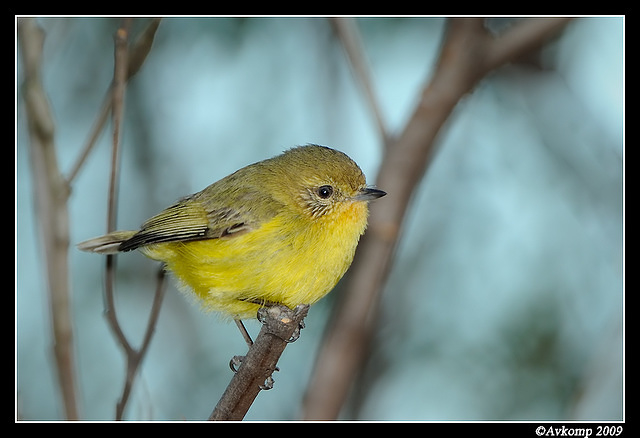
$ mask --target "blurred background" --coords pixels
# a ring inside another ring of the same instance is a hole
[[[624,413],[624,283],[623,222],[624,19],[617,17],[587,17],[574,20],[533,62],[507,66],[490,75],[458,105],[439,137],[436,153],[414,197],[385,292],[372,349],[341,418],[363,420],[622,420]],[[172,18],[162,20],[152,50],[141,70],[127,85],[118,216],[119,229],[132,229],[179,198],[200,189],[243,166],[300,144],[317,143],[340,149],[357,161],[373,185],[384,148],[373,118],[329,21],[323,18]],[[170,283],[157,327],[124,417],[131,420],[205,420],[232,378],[228,359],[247,350],[234,324],[203,312]],[[19,416],[26,420],[64,420],[53,356],[45,271],[34,208],[25,114],[20,89],[22,61],[16,49],[16,397]],[[83,146],[113,75],[113,36],[120,18],[44,18],[37,20],[45,31],[43,82],[55,115],[57,152],[61,170],[68,173]],[[431,74],[444,33],[444,18],[358,18],[357,23],[371,68],[375,92],[390,132],[401,132]],[[105,320],[103,300],[104,258],[70,250],[73,316],[81,419],[112,420],[124,380],[125,359]],[[334,298],[330,294],[311,309],[300,339],[283,352],[273,390],[261,393],[245,418],[252,420],[294,420],[300,417],[302,400]],[[69,205],[72,244],[105,233],[111,133],[105,132],[75,181]],[[156,264],[137,253],[118,256],[117,308],[122,326],[134,346],[141,342],[155,287]],[[497,28],[510,25],[508,18],[489,20]],[[253,321],[247,328],[256,335],[260,325]],[[134,28],[141,28],[148,19],[139,18]]]

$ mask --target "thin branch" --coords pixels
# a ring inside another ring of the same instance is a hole
[[[451,19],[449,24],[439,58],[431,80],[422,92],[421,99],[400,137],[387,149],[376,182],[390,195],[380,202],[372,204],[368,231],[360,243],[348,280],[347,287],[330,325],[315,365],[315,372],[308,386],[303,415],[305,419],[336,419],[352,384],[363,363],[374,328],[380,294],[390,270],[404,217],[417,184],[421,180],[432,157],[436,137],[459,100],[492,70],[543,45],[566,25],[569,19],[532,19],[521,22],[501,36],[494,37],[485,30],[483,19]]]
[[[114,77],[112,87],[112,121],[113,129],[111,165],[111,174],[109,183],[108,204],[107,232],[114,231],[116,226],[118,197],[118,193],[117,186],[119,182],[119,176],[120,137],[124,108],[124,99],[126,83],[126,76],[128,61],[128,40],[131,23],[131,19],[124,19],[122,26],[116,32],[114,40],[115,48]]]
[[[97,117],[91,129],[88,140],[85,144],[78,158],[72,168],[67,177],[67,181],[71,184],[79,172],[97,141],[99,136],[101,133],[107,120],[111,110],[111,91],[109,89],[100,109]]]
[[[69,187],[59,171],[56,155],[54,136],[55,129],[51,109],[40,76],[44,33],[34,19],[22,18],[18,20],[18,36],[22,56],[24,77],[22,87],[30,138],[30,154],[34,191],[35,205],[47,269],[48,288],[53,336],[53,346],[59,382],[63,399],[66,418],[74,421],[79,418],[76,395],[75,369],[68,261],[69,239],[69,220],[67,203],[69,195]]]
[[[140,70],[152,48],[156,32],[161,22],[162,18],[152,18],[149,23],[136,40],[128,51],[127,74],[127,81],[129,80]]]
[[[373,114],[379,134],[382,139],[385,146],[388,145],[390,140],[378,101],[375,94],[369,66],[355,20],[351,18],[332,18],[330,21],[334,29],[344,48],[357,81],[362,87],[370,109]]]
[[[261,331],[245,357],[243,358],[242,363],[210,416],[209,420],[242,420],[260,391],[265,388],[266,384],[275,370],[279,359],[290,339],[295,337],[296,331],[300,329],[309,309],[309,305],[301,305],[292,310],[284,306],[273,306],[260,309],[259,316],[263,324]]]
[[[109,254],[106,259],[105,292],[105,312],[108,323],[116,338],[123,348],[127,361],[126,376],[122,394],[116,406],[116,419],[121,421],[140,365],[146,353],[156,325],[165,291],[164,270],[159,271],[156,291],[141,348],[136,350],[131,344],[124,333],[118,321],[115,304],[115,294],[114,290],[116,257]],[[114,40],[115,44],[114,59],[114,77],[110,89],[112,93],[110,101],[113,127],[111,168],[108,197],[108,211],[107,228],[108,232],[115,230],[117,214],[117,206],[120,159],[120,129],[123,121],[125,88],[132,71],[129,65],[129,60],[134,59],[140,62],[140,53],[136,56],[131,56],[128,43],[131,19],[124,19],[122,25],[116,32]],[[150,47],[150,41],[144,47]],[[149,52],[145,50],[144,57]],[[135,71],[141,66],[137,65]]]
[[[111,87],[112,95],[112,116],[113,130],[110,180],[108,189],[107,232],[115,230],[116,223],[118,198],[117,185],[119,180],[120,126],[124,104],[125,74],[127,67],[127,42],[130,25],[130,19],[124,19],[121,27],[117,29],[114,39],[115,45],[114,79]],[[115,305],[115,294],[114,290],[115,276],[115,267],[116,257],[109,254],[106,258],[105,293],[105,313],[108,323],[124,350],[129,364],[134,354],[134,350],[128,341],[118,321]],[[116,420],[122,419],[122,414],[128,398],[129,377],[130,373],[128,370],[123,394],[116,407]]]
[[[165,284],[165,272],[162,266],[158,272],[157,285],[151,310],[142,344],[139,350],[132,349],[126,341],[125,346],[127,361],[127,368],[125,384],[122,395],[116,406],[116,419],[122,419],[123,414],[140,365],[146,353],[156,326],[166,289]]]
[[[156,290],[144,337],[139,351],[141,357],[143,357],[150,344],[159,316],[162,302],[166,291],[165,272],[164,266],[161,266],[157,273]]]
[[[131,49],[128,44],[131,19],[124,19],[121,27],[115,33],[114,76],[110,89],[111,93],[107,100],[111,109],[113,128],[111,170],[108,199],[108,219],[107,232],[115,230],[117,214],[116,212],[118,192],[117,187],[119,180],[120,131],[123,118],[125,89],[127,80],[138,71],[150,50],[159,21],[155,19]],[[159,270],[155,295],[141,347],[136,350],[131,344],[124,333],[118,321],[115,306],[114,282],[115,274],[115,259],[114,255],[108,255],[106,261],[105,294],[105,311],[109,324],[125,353],[127,361],[126,376],[122,394],[116,406],[116,419],[121,421],[140,365],[145,356],[157,323],[158,318],[165,292],[165,277],[163,267]]]
[[[113,95],[112,87],[112,83],[106,93],[106,94],[95,121],[92,127],[87,141],[67,177],[67,181],[71,184],[84,164],[104,127],[110,113]],[[161,21],[161,18],[154,18],[149,23],[128,52],[127,70],[127,81],[133,77],[139,70],[144,62],[152,47],[156,32]]]

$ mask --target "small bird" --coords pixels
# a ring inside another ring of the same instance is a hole
[[[149,258],[162,262],[178,281],[182,289],[191,292],[199,299],[204,309],[217,311],[236,320],[255,318],[260,307],[281,304],[293,309],[300,304],[313,304],[330,292],[352,263],[357,244],[367,225],[368,201],[385,196],[385,192],[367,185],[363,172],[346,154],[324,146],[308,145],[292,148],[275,157],[249,165],[216,182],[199,192],[184,198],[148,220],[136,231],[117,231],[77,244],[80,250],[102,254],[109,254],[137,250]]]

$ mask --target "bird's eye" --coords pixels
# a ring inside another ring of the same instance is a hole
[[[333,193],[333,187],[329,185],[322,185],[324,186],[320,186],[317,190],[317,193],[320,198],[325,199],[330,198]]]

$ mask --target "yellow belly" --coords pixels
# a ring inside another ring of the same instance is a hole
[[[259,228],[233,237],[186,242],[172,242],[150,245],[140,249],[148,257],[162,261],[186,289],[194,293],[206,309],[218,311],[238,319],[255,318],[261,302],[280,303],[292,308],[300,304],[313,304],[333,289],[350,265],[360,236],[366,227],[367,209],[365,203],[354,203],[340,214],[334,216],[329,220],[319,220],[299,226],[300,221],[281,215],[264,224]]]

